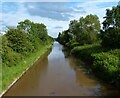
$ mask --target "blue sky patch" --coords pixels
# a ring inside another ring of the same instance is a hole
[[[97,4],[97,6],[101,7],[102,8],[113,6],[118,5],[118,2],[105,2]]]
[[[17,11],[19,8],[19,4],[15,2],[2,2],[2,12],[4,13],[8,13],[13,11]]]

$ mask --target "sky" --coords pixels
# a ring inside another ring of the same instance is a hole
[[[105,17],[106,9],[111,9],[113,5],[114,6],[118,5],[119,0],[73,0],[34,0],[2,0],[2,1],[0,4],[0,25],[2,31],[4,31],[6,26],[15,27],[17,26],[18,22],[23,21],[26,19],[28,19],[36,23],[43,23],[47,26],[48,34],[53,37],[57,37],[58,33],[68,29],[70,21],[75,19],[79,21],[80,17],[84,17],[89,14],[97,15],[99,17],[100,21],[100,23],[102,23],[104,19],[103,20],[104,15]]]

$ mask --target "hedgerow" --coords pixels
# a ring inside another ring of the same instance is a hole
[[[91,66],[93,70],[96,74],[97,75],[101,78],[109,82],[110,83],[112,83],[118,86],[119,88],[120,84],[120,81],[119,83],[120,79],[120,49],[111,50],[107,48],[103,48],[100,44],[92,44],[94,45],[90,45],[78,46],[72,49],[71,52],[72,54],[88,61],[91,63]]]

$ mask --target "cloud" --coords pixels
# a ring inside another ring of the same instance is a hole
[[[57,29],[62,29],[64,27],[60,26],[57,26],[53,28]]]
[[[118,5],[120,5],[120,1],[119,0]]]
[[[116,6],[118,4],[118,0],[98,0],[92,1],[92,0],[87,2],[81,3],[77,6],[84,8],[86,12],[85,14],[81,14],[81,16],[85,16],[84,17],[89,14],[97,15],[99,17],[100,21],[101,24],[104,20],[103,17],[105,16],[106,10],[106,9],[110,9],[113,7],[111,6]]]
[[[104,11],[108,8],[112,9],[112,6],[116,6],[118,4],[118,0],[81,0],[81,2],[61,2],[44,2],[46,3],[40,2],[15,2],[9,3],[3,2],[7,5],[4,5],[4,7],[1,7],[5,10],[1,13],[1,11],[0,14],[2,14],[3,19],[2,20],[2,27],[9,26],[14,26],[16,27],[18,22],[23,21],[26,19],[28,19],[34,22],[39,23],[44,23],[47,27],[49,35],[54,36],[52,37],[57,37],[58,33],[64,31],[62,30],[67,30],[69,26],[70,20],[76,19],[77,20],[81,17],[83,16],[84,17],[89,14],[96,14],[100,19],[101,24],[103,21],[103,16],[104,18],[106,11]],[[71,0],[67,0],[65,1],[69,1]],[[26,0],[21,0],[24,1]],[[1,18],[0,20],[1,22]],[[114,1],[116,2],[113,2]]]
[[[69,4],[65,2],[58,2],[60,3],[56,2],[51,2],[53,3],[49,2],[44,3],[46,2],[34,2],[30,3],[32,2],[28,3],[29,2],[25,3],[24,4],[24,5],[26,8],[28,12],[31,16],[37,16],[44,17],[56,20],[63,21],[67,21],[72,17],[74,16],[70,14],[73,13],[85,13],[85,12],[80,6],[79,9],[75,7],[67,5]]]

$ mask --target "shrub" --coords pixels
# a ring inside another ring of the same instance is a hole
[[[107,49],[102,48],[100,44],[94,44],[90,45],[78,46],[72,49],[71,52],[73,54],[86,60],[91,61],[92,61],[92,59],[91,54],[103,52],[101,51],[107,51]]]
[[[75,47],[81,45],[79,43],[72,40],[70,42],[66,43],[66,46],[72,49]]]
[[[20,54],[14,51],[9,47],[5,47],[7,48],[3,48],[2,55],[2,61],[4,64],[2,65],[6,65],[10,67],[10,66],[14,66],[15,65],[24,58],[23,57],[21,54]]]
[[[90,45],[78,46],[72,49],[71,52],[73,54],[76,56],[80,57],[84,60],[86,60],[93,65],[92,68],[98,76],[105,80],[111,82],[109,83],[113,83],[118,86],[119,85],[120,87],[120,81],[119,83],[120,79],[120,49],[111,50],[108,48],[104,48],[99,44],[94,44]]]
[[[117,49],[109,51],[109,53],[114,55],[120,58],[120,49]]]
[[[117,83],[117,82],[120,77],[120,73],[119,68],[120,68],[119,63],[119,58],[116,56],[109,53],[101,52],[103,53],[92,54],[93,59],[94,57],[93,64],[93,68],[95,72],[97,72],[98,75],[104,79],[111,82],[112,83]]]

